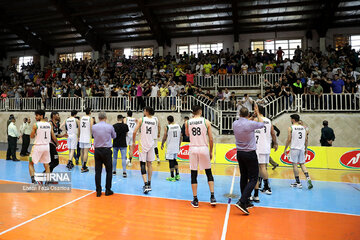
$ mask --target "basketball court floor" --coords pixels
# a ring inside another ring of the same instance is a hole
[[[167,162],[153,163],[152,191],[146,196],[142,192],[143,184],[139,170],[139,163],[135,161],[126,178],[122,178],[122,170],[118,169],[118,175],[113,177],[113,189],[115,195],[96,197],[94,179],[94,168],[90,166],[90,172],[81,174],[79,165],[72,170],[72,193],[0,193],[0,239],[53,239],[167,239],[306,239],[360,239],[360,171],[327,170],[309,169],[315,188],[309,191],[303,178],[304,189],[290,189],[290,184],[293,180],[292,168],[280,167],[273,171],[269,169],[273,193],[271,196],[260,193],[260,203],[250,210],[250,215],[246,216],[233,205],[238,199],[240,193],[238,167],[234,165],[213,164],[215,183],[215,193],[218,203],[216,207],[209,206],[210,195],[205,175],[199,175],[198,196],[200,202],[198,210],[189,205],[192,196],[188,163],[180,162],[181,181],[169,182],[165,180],[169,175]],[[0,184],[29,183],[28,163],[24,161],[17,162],[0,160]],[[67,171],[64,164],[66,160],[62,155],[61,164],[55,169],[59,172]],[[36,169],[40,173],[44,168],[39,165]],[[103,173],[102,179],[104,187],[105,176]]]

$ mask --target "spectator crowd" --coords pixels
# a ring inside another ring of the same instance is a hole
[[[201,52],[197,55],[184,53],[173,56],[169,54],[164,57],[155,56],[149,57],[130,58],[120,57],[107,57],[96,60],[78,59],[71,61],[56,61],[50,62],[41,71],[39,63],[31,63],[21,66],[21,71],[17,73],[15,65],[0,69],[0,77],[1,81],[0,92],[1,98],[42,98],[45,108],[49,103],[51,98],[73,97],[77,98],[90,97],[103,97],[107,98],[123,96],[130,98],[138,98],[139,108],[144,105],[143,97],[152,97],[156,98],[194,96],[212,105],[218,101],[228,101],[234,108],[237,104],[237,97],[227,89],[221,89],[216,93],[195,85],[194,81],[195,75],[226,74],[281,73],[280,80],[273,83],[265,79],[265,98],[272,99],[282,96],[289,98],[296,94],[307,94],[320,96],[325,93],[360,93],[359,53],[347,46],[336,50],[329,45],[324,53],[312,48],[304,50],[298,46],[292,59],[285,58],[283,49],[279,48],[276,53],[256,50],[240,51],[231,54],[230,50],[217,52],[208,51],[205,53]],[[250,106],[252,100],[249,96],[245,96],[240,103]]]

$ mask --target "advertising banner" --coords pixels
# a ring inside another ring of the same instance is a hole
[[[354,170],[360,170],[360,149],[354,148],[330,147],[313,147],[309,146],[306,158],[306,166],[310,168],[316,168]],[[219,143],[214,145],[214,149],[212,162],[224,164],[237,164],[236,155],[236,148],[235,144],[225,144]],[[272,148],[270,156],[275,161],[281,166],[291,166],[291,162],[289,161],[290,151],[288,148],[287,154],[284,154],[284,146],[279,146],[279,148],[276,152]],[[189,161],[189,143],[181,143],[180,151],[177,157],[177,161]],[[60,155],[67,155],[69,152],[67,146],[67,138],[58,138],[59,145],[56,149]],[[158,142],[158,148],[160,159],[165,159],[166,145],[162,151],[161,146],[161,142]],[[138,144],[134,148],[133,158],[138,159],[139,155]],[[89,150],[89,156],[90,158],[94,156],[94,148],[93,145]]]

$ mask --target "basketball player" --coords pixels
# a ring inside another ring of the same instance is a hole
[[[155,161],[154,139],[155,139],[154,135],[158,126],[157,120],[153,116],[155,111],[150,107],[144,107],[144,117],[138,120],[138,124],[137,124],[133,134],[133,140],[131,152],[135,146],[136,134],[140,128],[139,154],[139,158],[141,170],[142,177],[144,182],[143,191],[146,195],[151,189],[152,166],[152,162]],[[145,170],[147,165],[147,171]]]
[[[74,165],[72,161],[75,151],[77,148],[78,138],[80,130],[79,129],[79,124],[80,126],[79,120],[76,119],[77,111],[72,109],[71,113],[71,117],[68,118],[65,122],[65,126],[67,133],[68,137],[67,140],[67,144],[69,152],[69,158],[68,163],[66,167],[70,170],[74,167]]]
[[[285,156],[286,154],[286,150],[290,144],[290,156],[289,161],[292,162],[294,174],[296,182],[291,184],[291,187],[295,187],[302,188],[299,177],[299,173],[297,165],[300,164],[302,170],[307,179],[308,189],[312,189],[313,187],[309,174],[305,165],[305,159],[307,154],[308,136],[308,131],[306,131],[305,127],[299,124],[300,118],[298,114],[293,114],[289,117],[291,117],[292,126],[288,130],[288,136],[286,144],[284,151]]]
[[[214,196],[214,179],[211,170],[211,163],[213,148],[213,138],[211,129],[211,125],[209,121],[202,117],[202,108],[195,104],[192,108],[193,118],[187,121],[185,125],[185,129],[186,135],[190,137],[190,143],[189,158],[191,174],[191,181],[193,196],[193,200],[191,203],[192,206],[196,208],[199,206],[197,195],[197,184],[198,166],[200,170],[205,170],[207,177],[211,195],[210,200],[211,205],[216,205],[216,200]]]
[[[55,137],[56,138],[51,138],[50,147],[50,153],[51,161],[49,165],[50,167],[50,172],[53,172],[54,168],[59,165],[59,157],[56,147],[57,138],[61,138],[64,137],[65,134],[61,134],[62,130],[60,128],[60,117],[58,112],[52,112],[50,116],[51,119],[49,123],[51,124]]]
[[[128,111],[127,113],[127,117],[124,123],[128,125],[129,132],[128,130],[126,138],[127,145],[129,146],[129,158],[126,163],[129,166],[131,166],[132,156],[133,158],[133,152],[131,151],[132,147],[133,139],[133,133],[136,127],[137,123],[137,119],[132,117],[133,115],[132,111]]]
[[[92,134],[91,130],[93,125],[93,120],[91,116],[91,109],[86,107],[85,111],[86,115],[81,118],[80,123],[80,133],[79,144],[81,157],[82,163],[83,164],[81,170],[82,174],[84,172],[88,172],[89,170],[87,166],[86,166],[88,158],[88,154],[89,150],[91,147],[91,138]]]
[[[174,182],[181,179],[180,178],[179,171],[178,172],[177,154],[179,153],[180,149],[180,145],[182,141],[181,130],[181,129],[180,125],[176,124],[174,121],[174,117],[172,116],[168,116],[167,118],[168,124],[165,128],[163,137],[162,142],[161,149],[165,148],[164,147],[165,141],[166,143],[166,158],[169,162],[170,173],[171,175],[166,180]],[[174,174],[174,169],[176,173],[176,175],[174,175]]]
[[[157,148],[158,144],[157,139],[160,138],[161,127],[158,119],[156,116],[153,116],[153,117],[157,122],[157,129],[155,130],[154,137],[154,150],[158,164],[160,164],[160,160],[159,156],[158,147]]]
[[[258,191],[259,193],[259,184],[263,179],[264,183],[264,187],[261,191],[271,196],[272,192],[269,183],[268,177],[267,166],[269,163],[272,141],[274,146],[275,151],[277,151],[278,147],[275,131],[270,119],[264,117],[265,112],[265,108],[260,105],[258,107],[260,115],[256,117],[262,118],[264,124],[263,128],[255,130],[256,150],[257,155],[259,164],[259,171],[260,175],[259,180],[254,190],[254,196],[249,199],[255,202],[259,202]]]
[[[51,138],[56,139],[56,138],[52,129],[51,124],[44,119],[45,113],[44,109],[35,111],[35,116],[36,122],[33,126],[32,131],[30,137],[35,139],[29,159],[29,171],[32,183],[37,183],[35,182],[34,173],[35,175],[34,162],[36,165],[39,161],[44,164],[45,172],[50,174],[50,169],[49,164],[51,159],[50,156],[50,145]],[[58,144],[57,139],[55,143],[56,147]]]

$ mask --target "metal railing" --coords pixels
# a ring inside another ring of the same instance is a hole
[[[4,110],[8,109],[7,104],[8,103],[7,99],[0,99],[0,110],[2,111],[6,111]]]
[[[196,75],[194,79],[194,84],[197,85],[201,86],[205,88],[212,88],[214,87],[217,80],[217,76],[215,75]]]
[[[84,100],[84,107],[86,108],[90,108],[94,111],[125,111],[129,109],[128,106],[129,102],[126,97],[113,97],[109,98],[99,97],[85,97]]]
[[[269,73],[261,74],[255,73],[253,74],[229,74],[207,75],[196,75],[194,81],[195,85],[198,85],[205,88],[215,88],[219,87],[223,88],[227,87],[228,88],[255,88],[259,87],[264,83],[264,79],[266,79],[272,84],[279,80],[283,73]]]
[[[54,98],[50,99],[32,98],[8,98],[0,101],[0,110],[13,111],[32,111],[41,108],[48,110],[65,111],[74,110],[83,111],[86,107],[90,107],[95,111],[124,111],[131,110],[133,111],[142,110],[138,97],[113,97],[109,98],[97,97],[87,97],[85,98]],[[264,105],[266,117],[274,118],[285,112],[308,112],[312,111],[341,112],[360,112],[360,94],[323,94],[320,96],[303,94],[305,95],[298,95],[282,96],[275,99],[267,98],[268,103]],[[203,116],[210,121],[213,126],[219,129],[220,133],[230,133],[232,130],[232,123],[237,117],[237,105],[228,101],[218,101],[215,108],[212,102],[207,102],[206,99],[196,98],[193,96],[184,96],[180,97],[169,97],[159,98],[147,97],[143,98],[144,103],[143,106],[151,106],[157,111],[178,111],[189,112],[195,104],[203,107]],[[219,109],[219,104],[223,105]]]
[[[351,94],[348,93],[344,94],[323,94],[319,96],[315,95],[301,95],[301,102],[299,106],[302,112],[315,111],[338,112],[351,111],[360,111],[360,94]]]
[[[248,88],[255,87],[259,87],[261,83],[260,83],[263,76],[262,74],[228,74],[226,75],[218,75],[217,79],[218,83],[218,87],[224,88],[225,87],[231,88],[236,87],[244,87]]]
[[[285,112],[294,112],[298,110],[299,98],[300,97],[291,95],[289,96],[282,96],[278,98],[275,99],[264,106],[265,110],[265,116],[269,116],[267,117],[272,118],[276,117]]]
[[[193,105],[198,105],[202,106],[203,110],[203,116],[208,120],[209,120],[214,127],[218,128],[220,127],[221,115],[221,111],[219,111],[213,107],[205,103],[200,99],[196,98],[193,96],[183,96],[185,97],[178,99],[181,100],[179,107],[180,106],[182,111],[191,111]]]
[[[45,109],[61,111],[66,111],[73,110],[82,111],[83,109],[83,99],[78,97],[61,98],[60,96],[60,98],[56,98],[46,99],[45,105]]]
[[[267,73],[263,74],[264,76],[264,80],[267,79],[271,84],[275,84],[275,82],[278,82],[283,74],[284,73]]]
[[[30,111],[31,110],[35,110],[39,109],[43,107],[41,98],[9,98],[5,100],[7,101],[2,101],[4,105],[2,106],[6,107],[4,108],[10,111],[17,111],[26,110]]]
[[[223,114],[221,119],[221,123],[220,134],[232,134],[233,132],[233,128],[232,126],[233,122],[239,117],[235,114]]]

